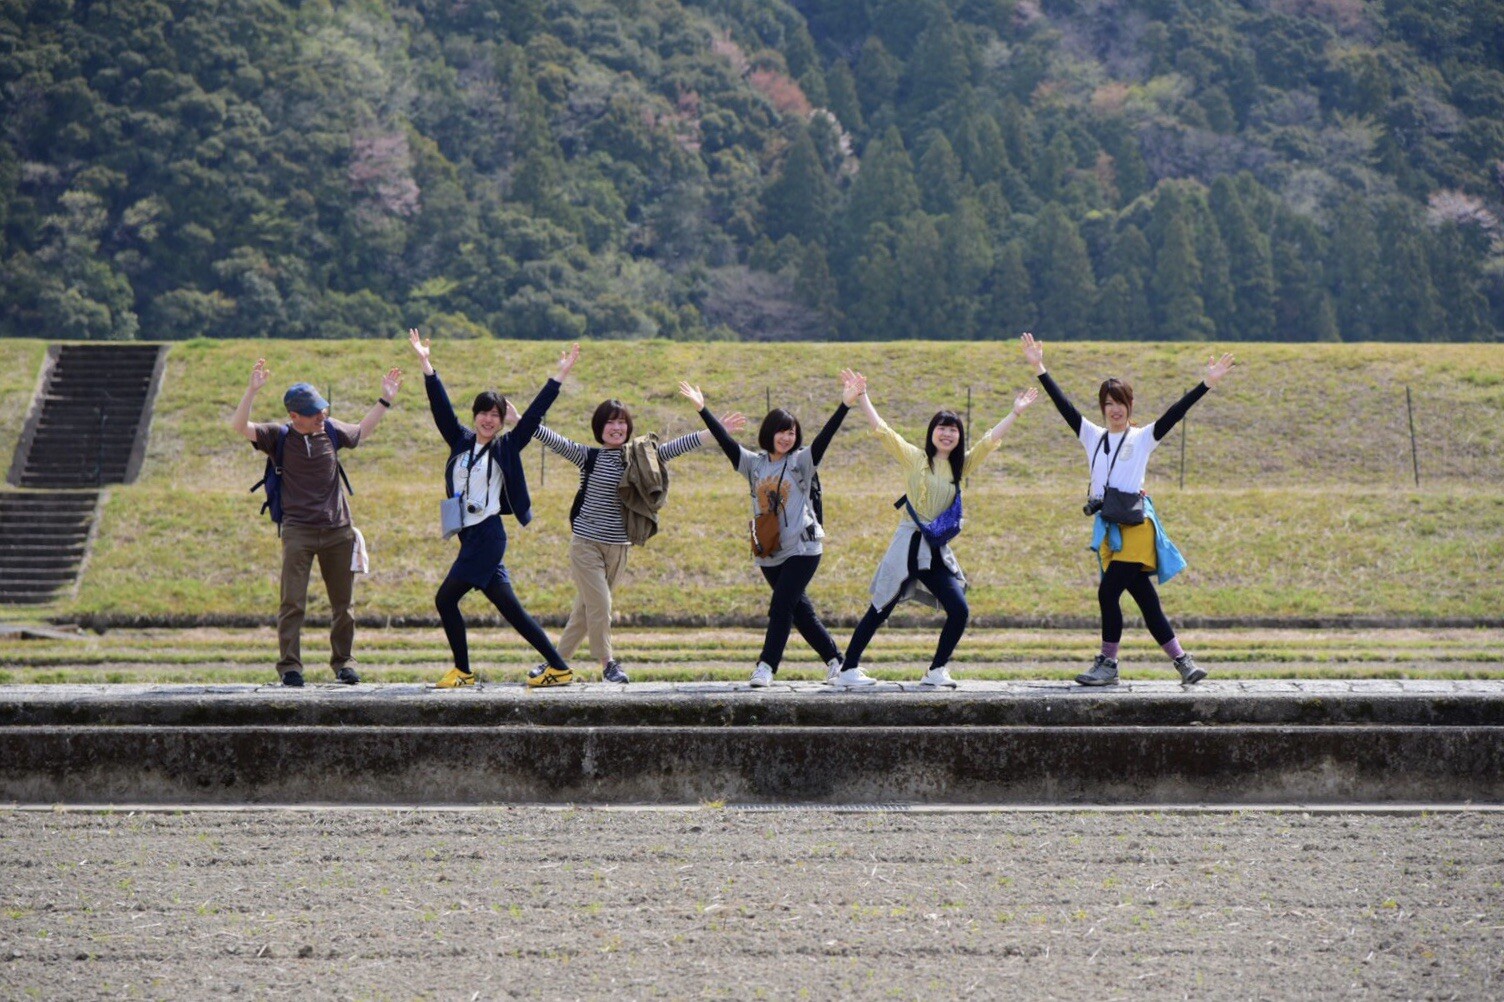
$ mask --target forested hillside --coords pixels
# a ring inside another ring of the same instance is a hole
[[[1286,340],[1497,340],[1504,320],[1504,8],[1494,0],[654,0],[0,0],[0,335],[60,338],[389,337],[416,323],[447,337],[840,339],[986,338],[1031,327],[1047,339]]]

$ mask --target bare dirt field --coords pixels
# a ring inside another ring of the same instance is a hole
[[[280,810],[131,813],[0,811],[0,998],[176,998],[867,998],[1501,998],[1504,990],[1504,813],[1105,812],[869,813],[793,810],[760,813],[709,806],[697,810],[636,812],[518,807],[445,811]]]

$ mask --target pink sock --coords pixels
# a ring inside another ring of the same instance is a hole
[[[1184,652],[1177,638],[1172,638],[1172,640],[1162,645],[1162,649],[1173,659],[1183,656]]]
[[[1101,654],[1106,657],[1113,659],[1117,659],[1120,644],[1116,642],[1110,643],[1104,641],[1101,645]]]

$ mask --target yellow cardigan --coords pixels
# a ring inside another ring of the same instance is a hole
[[[937,462],[935,469],[931,471],[925,451],[907,442],[884,421],[880,421],[872,430],[884,449],[898,462],[905,475],[905,493],[921,519],[931,521],[947,509],[955,498],[956,489],[951,480],[950,462]],[[963,476],[970,475],[979,463],[997,448],[1001,441],[985,436],[965,453]],[[907,511],[900,513],[900,521],[908,521]]]

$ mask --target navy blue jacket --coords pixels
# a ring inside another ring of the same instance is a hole
[[[521,416],[517,426],[493,440],[490,450],[494,461],[501,466],[503,477],[500,511],[504,514],[512,514],[521,525],[527,525],[532,517],[530,500],[520,453],[533,438],[534,433],[560,392],[561,384],[551,377]],[[425,376],[425,386],[436,427],[451,449],[444,473],[445,494],[451,481],[452,469],[459,455],[472,451],[476,438],[474,431],[463,426],[457,418],[442,382],[436,372]]]

